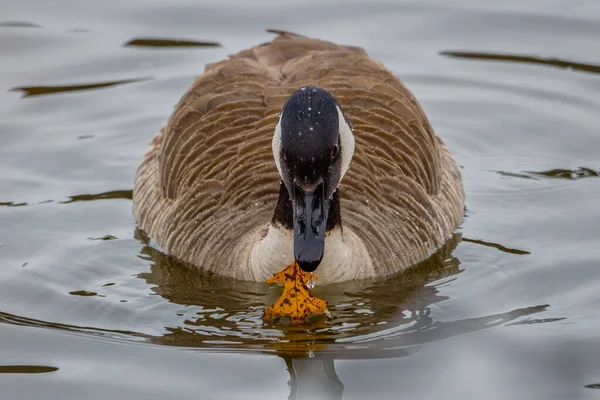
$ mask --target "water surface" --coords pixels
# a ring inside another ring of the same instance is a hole
[[[225,398],[298,399],[429,398],[596,399],[600,394],[600,201],[600,135],[600,7],[595,0],[485,2],[470,0],[343,2],[298,1],[294,2],[147,1],[3,0],[0,5],[0,324],[0,381],[3,399],[38,398],[218,399]],[[151,138],[165,122],[178,99],[205,64],[271,38],[265,28],[284,29],[362,47],[401,77],[421,101],[437,133],[443,138],[462,167],[467,199],[465,222],[445,247],[409,272],[389,278],[316,287],[315,293],[331,302],[332,319],[307,331],[262,322],[262,309],[278,296],[278,288],[212,276],[189,268],[155,249],[132,217],[131,187],[137,166]]]

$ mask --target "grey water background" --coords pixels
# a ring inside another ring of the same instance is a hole
[[[0,0],[0,399],[160,399],[442,398],[451,399],[597,399],[600,395],[600,160],[600,3],[594,0],[418,1],[162,1]],[[276,297],[279,290],[260,283],[237,282],[191,270],[153,248],[132,217],[131,187],[137,166],[151,138],[165,122],[178,99],[205,64],[272,38],[264,29],[277,28],[362,47],[402,78],[421,102],[436,131],[448,145],[462,168],[468,207],[463,225],[446,247],[405,275],[370,281],[316,287],[316,294],[330,301],[333,319],[306,332],[262,322],[261,309]]]

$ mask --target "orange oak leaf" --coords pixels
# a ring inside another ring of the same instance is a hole
[[[265,282],[269,284],[278,283],[284,283],[283,293],[273,305],[265,309],[264,316],[264,320],[271,320],[281,316],[288,317],[291,325],[299,325],[307,323],[310,316],[325,314],[327,310],[327,302],[314,296],[309,293],[307,283],[312,279],[317,279],[317,277],[301,269],[295,261],[282,271],[277,273]]]

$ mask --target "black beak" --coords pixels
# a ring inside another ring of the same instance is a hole
[[[293,219],[294,233],[294,256],[296,261],[302,270],[308,272],[312,272],[316,270],[322,259],[324,251],[326,227],[329,208],[329,200],[325,199],[324,187],[323,183],[319,183],[313,190],[307,191],[294,184],[294,197],[293,201],[294,211]]]

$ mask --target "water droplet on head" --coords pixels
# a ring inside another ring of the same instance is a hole
[[[302,92],[303,91],[306,90],[306,87],[301,87]]]
[[[317,89],[315,88],[313,88],[313,92],[317,92]]]
[[[313,128],[315,127],[311,126],[308,128],[312,131],[315,129]]]
[[[308,107],[308,111],[311,111],[312,109],[312,107]]]

